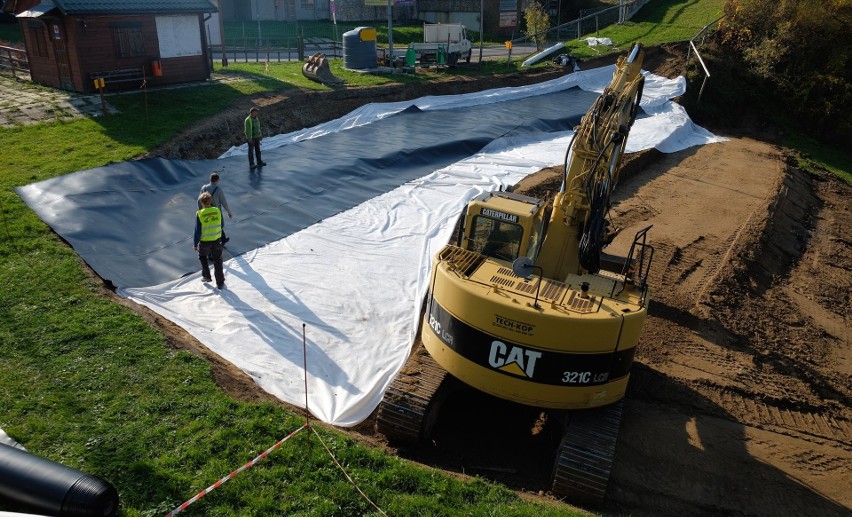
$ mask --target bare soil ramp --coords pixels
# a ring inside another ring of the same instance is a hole
[[[852,254],[845,230],[852,222],[848,199],[850,188],[833,178],[814,178],[788,165],[782,150],[764,142],[743,138],[663,155],[654,151],[631,157],[614,201],[613,222],[623,230],[612,247],[625,247],[637,230],[653,224],[649,237],[655,249],[649,317],[639,345],[606,502],[592,511],[614,514],[666,516],[713,515],[794,515],[849,516],[852,509],[852,412],[850,408],[850,302]],[[463,392],[447,403],[437,423],[432,446],[399,451],[403,456],[459,473],[478,475],[501,482],[525,494],[547,497],[554,442],[545,414],[478,394]],[[560,171],[550,168],[523,179],[516,191],[544,197],[559,187]]]
[[[842,187],[833,181],[818,181],[787,165],[780,149],[746,138],[665,156],[623,185],[615,220],[625,227],[651,223],[655,254],[653,301],[637,358],[640,363],[631,385],[610,491],[617,508],[636,514],[671,515],[729,514],[738,515],[848,515],[852,506],[852,443],[850,439],[849,327],[850,251],[842,229],[852,222]]]

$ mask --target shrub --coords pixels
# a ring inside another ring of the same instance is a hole
[[[852,111],[852,31],[848,30],[852,22],[852,0],[728,0],[724,8],[725,17],[720,24],[720,43],[733,52],[735,57],[760,78],[777,87],[777,92],[785,102],[785,107],[800,119],[805,128],[828,141],[838,143],[847,141],[852,135],[852,126],[845,116]]]

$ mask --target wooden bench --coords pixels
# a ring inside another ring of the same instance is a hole
[[[144,69],[140,67],[138,68],[124,69],[96,72],[90,72],[89,74],[90,80],[93,80],[103,78],[106,86],[113,84],[132,82],[137,82],[141,83],[145,78]]]

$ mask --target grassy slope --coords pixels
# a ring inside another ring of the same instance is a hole
[[[583,38],[589,37],[610,38],[614,45],[589,46],[584,39],[567,42],[566,46],[571,50],[572,55],[582,59],[586,59],[609,53],[619,49],[628,49],[633,42],[641,42],[645,45],[650,46],[679,41],[687,41],[697,34],[704,26],[718,18],[726,0],[702,0],[695,2],[685,2],[681,0],[656,0],[643,6],[635,17],[622,25],[615,25],[603,28],[595,34],[586,34]]]
[[[0,130],[0,211],[0,283],[0,422],[0,426],[35,453],[110,480],[119,490],[125,515],[160,515],[252,458],[301,425],[300,418],[273,405],[239,402],[225,396],[214,383],[206,361],[168,347],[162,334],[127,309],[99,295],[99,281],[89,278],[76,255],[56,237],[13,192],[16,186],[112,162],[127,160],[165,141],[198,118],[214,113],[239,96],[304,84],[296,65],[273,65],[267,74],[261,65],[245,65],[253,78],[224,85],[172,90],[166,94],[124,95],[111,99],[124,113],[107,119],[73,121]],[[370,515],[372,509],[346,481],[313,438],[303,431],[254,467],[195,504],[190,512],[208,515]],[[512,492],[481,481],[461,481],[363,447],[334,432],[318,430],[362,489],[391,515],[565,515],[565,507],[540,506],[520,501]],[[658,22],[674,26],[691,17],[688,34],[711,19],[719,1],[681,2],[666,1],[667,9]],[[655,32],[655,23],[636,22],[623,30],[639,30],[633,37],[647,38]],[[628,42],[629,36],[601,31],[618,42]],[[202,94],[207,102],[194,102]]]
[[[161,515],[249,460],[301,425],[301,418],[272,404],[245,403],[228,398],[214,383],[208,363],[194,355],[169,348],[158,331],[128,309],[100,295],[100,283],[86,274],[79,258],[52,233],[14,192],[14,187],[111,162],[127,160],[163,142],[198,118],[214,114],[239,96],[295,86],[320,87],[302,78],[297,63],[272,67],[266,76],[262,66],[244,65],[243,80],[214,85],[111,97],[122,113],[111,117],[1,129],[0,198],[3,218],[0,236],[0,363],[0,426],[34,453],[111,481],[119,491],[124,515]],[[302,432],[263,461],[192,506],[194,514],[225,515],[370,515],[372,507],[351,487],[315,439]],[[512,491],[478,480],[459,480],[364,447],[331,430],[318,429],[347,470],[376,503],[391,515],[446,514],[449,507],[460,515],[565,515],[566,508],[523,502]],[[388,82],[388,78],[353,76],[362,85]]]

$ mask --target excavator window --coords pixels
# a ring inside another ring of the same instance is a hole
[[[525,255],[534,261],[536,260],[542,242],[542,238],[544,234],[544,227],[547,219],[542,217],[533,221],[533,225],[530,231],[529,241]]]
[[[469,242],[469,250],[494,258],[511,261],[517,258],[520,248],[521,240],[523,236],[523,229],[520,225],[483,216],[476,216],[473,221],[472,238]]]

